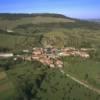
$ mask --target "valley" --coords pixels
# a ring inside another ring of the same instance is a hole
[[[100,24],[72,18],[59,14],[51,14],[47,13],[39,14],[9,14],[0,14],[0,100],[100,100]]]

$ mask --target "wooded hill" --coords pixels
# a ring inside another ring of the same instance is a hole
[[[43,14],[0,14],[0,45],[1,49],[3,46],[4,48],[17,49],[31,48],[34,46],[41,47],[39,46],[45,47],[49,44],[50,44],[57,47],[72,46],[80,48],[81,47],[96,47],[96,48],[100,47],[100,28],[99,30],[100,25],[96,23],[86,21],[70,18],[60,14],[53,14],[45,13]]]

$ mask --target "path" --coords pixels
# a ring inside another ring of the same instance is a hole
[[[100,94],[100,90],[96,88],[95,88],[92,86],[85,83],[74,77],[69,74],[67,74],[61,69],[60,68],[60,72],[64,75],[76,82],[81,85],[89,89],[90,90],[91,90],[99,94]]]

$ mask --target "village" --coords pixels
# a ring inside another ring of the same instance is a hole
[[[23,55],[18,55],[20,54],[15,55],[12,53],[6,54],[2,54],[1,52],[0,57],[0,58],[2,57],[6,58],[13,57],[13,61],[14,59],[15,61],[19,59],[22,59],[24,61],[35,61],[33,60],[41,62],[42,64],[47,65],[51,68],[53,68],[57,67],[62,68],[64,66],[63,62],[61,58],[63,57],[67,57],[74,56],[72,57],[78,56],[82,58],[86,59],[90,57],[89,52],[89,51],[94,49],[89,48],[85,48],[77,49],[73,47],[59,48],[52,47],[44,48],[34,47],[31,51],[29,50],[23,50],[21,51],[25,54]]]

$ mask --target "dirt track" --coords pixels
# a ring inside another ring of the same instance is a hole
[[[85,88],[89,88],[88,89],[93,91],[99,94],[100,94],[100,90],[92,86],[85,83],[74,77],[69,74],[65,73],[61,68],[60,71],[60,72],[67,77],[71,79],[81,85],[85,87]]]

